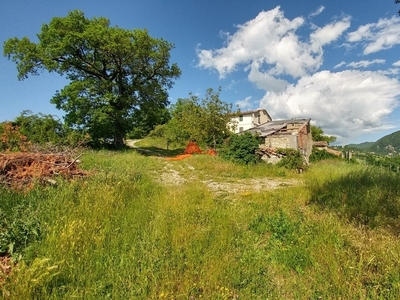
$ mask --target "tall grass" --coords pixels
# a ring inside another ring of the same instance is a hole
[[[396,299],[400,291],[400,243],[391,232],[382,227],[374,230],[353,225],[338,216],[334,206],[321,210],[315,199],[318,187],[328,195],[329,189],[323,188],[331,179],[335,182],[355,170],[351,166],[334,163],[313,167],[305,177],[314,184],[231,196],[214,194],[200,181],[186,181],[183,185],[165,186],[157,183],[156,178],[164,169],[166,162],[159,158],[141,156],[134,151],[116,152],[86,152],[82,158],[84,167],[92,173],[87,179],[61,183],[58,187],[39,188],[26,194],[25,199],[37,209],[42,235],[21,253],[19,265],[1,286],[4,299],[340,299]],[[253,169],[233,165],[211,157],[195,156],[186,161],[167,162],[178,169],[188,163],[198,172],[207,171],[211,177],[228,176],[232,179],[259,177],[263,174],[273,175],[266,166]],[[321,167],[332,172],[320,174]],[[2,196],[15,197],[2,190]]]
[[[400,178],[398,174],[375,167],[365,167],[351,171],[338,177],[327,179],[324,183],[320,184],[310,181],[309,185],[312,193],[309,203],[315,203],[324,209],[329,209],[334,211],[351,222],[367,226],[371,228],[389,226],[394,232],[398,233],[400,229]]]

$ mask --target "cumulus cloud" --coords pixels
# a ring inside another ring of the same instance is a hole
[[[355,31],[348,33],[347,38],[349,42],[362,42],[364,46],[363,54],[369,54],[377,52],[382,50],[391,48],[396,45],[400,44],[400,19],[396,16],[389,19],[387,18],[381,19],[376,23],[372,23],[361,26]]]
[[[236,70],[239,65],[248,66],[255,61],[260,65],[266,64],[270,67],[269,71],[271,75],[289,75],[295,77],[299,77],[306,74],[310,71],[316,70],[322,63],[320,50],[314,51],[313,45],[300,41],[295,32],[304,22],[303,17],[298,17],[292,20],[286,19],[279,6],[272,10],[260,12],[256,18],[245,23],[237,26],[237,31],[232,35],[226,34],[225,47],[218,49],[210,50],[198,49],[197,53],[199,60],[198,66],[204,68],[216,69],[219,73],[220,77],[224,77],[231,72]]]
[[[321,28],[317,27],[310,35],[308,41],[302,41],[295,31],[304,25],[304,20],[301,16],[289,21],[279,6],[272,10],[260,12],[255,18],[237,27],[237,31],[233,34],[225,33],[225,47],[211,50],[197,49],[199,61],[198,67],[217,70],[221,78],[243,66],[245,70],[250,70],[251,77],[256,79],[256,83],[260,80],[271,83],[270,89],[274,92],[276,88],[283,87],[288,84],[280,80],[276,81],[272,78],[286,75],[297,78],[316,71],[322,64],[323,46],[339,38],[350,25],[350,18],[345,16]],[[266,75],[263,79],[259,78],[260,69]]]
[[[336,43],[350,27],[352,18],[343,15],[335,18],[332,22],[320,27],[310,23],[307,29],[312,32],[304,37],[304,31],[298,28],[307,25],[305,18],[299,17],[289,20],[279,6],[269,11],[262,11],[253,19],[237,27],[234,33],[226,33],[223,46],[218,49],[197,49],[199,62],[198,67],[216,70],[222,78],[240,68],[247,73],[249,81],[265,92],[259,106],[267,109],[274,119],[301,118],[312,118],[315,124],[322,127],[326,133],[342,138],[355,136],[372,130],[387,129],[386,117],[399,105],[400,83],[394,76],[400,70],[396,68],[378,71],[356,70],[376,64],[383,64],[386,60],[380,59],[355,61],[348,63],[342,61],[332,69],[337,69],[344,66],[352,69],[339,72],[320,70],[323,62],[326,47],[343,46],[353,51],[359,43],[363,45],[364,55],[391,47],[400,42],[400,18],[380,19],[377,23],[360,26],[357,30],[346,35],[346,43]],[[237,102],[243,108],[251,107],[251,97]],[[316,15],[322,12],[323,8],[322,7],[309,15]],[[400,68],[400,60],[392,65]]]
[[[252,108],[254,104],[252,101],[252,97],[250,96],[249,96],[245,98],[246,99],[236,101],[235,103],[237,107],[238,107],[242,110],[247,110]]]
[[[254,61],[250,69],[250,71],[248,77],[249,81],[255,83],[258,88],[261,89],[266,89],[268,86],[268,90],[276,92],[284,90],[289,83],[285,80],[277,78],[265,72],[260,71],[261,68],[258,61]]]
[[[280,93],[268,92],[260,102],[262,107],[267,107],[274,119],[283,119],[303,117],[311,118],[317,125],[323,127],[326,133],[336,135],[340,138],[352,136],[372,129],[387,128],[383,118],[393,111],[398,105],[397,98],[400,94],[400,82],[396,79],[392,79],[377,72],[353,70],[347,70],[342,72],[321,71],[309,76],[304,76],[295,84],[288,86],[286,90]]]

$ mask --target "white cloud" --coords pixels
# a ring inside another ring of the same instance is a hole
[[[395,63],[391,64],[396,67],[400,67],[400,60],[398,61],[396,61]]]
[[[268,92],[260,102],[260,106],[268,108],[269,113],[276,119],[281,119],[305,117],[310,117],[317,125],[322,127],[326,133],[336,135],[340,138],[358,135],[372,129],[387,128],[384,118],[393,111],[395,107],[399,104],[397,98],[400,94],[400,82],[396,79],[392,79],[377,72],[352,70],[333,73],[326,71],[318,72],[311,76],[304,76],[295,84],[288,86],[286,90],[280,93]]]
[[[213,50],[197,50],[199,61],[198,67],[215,69],[219,72],[220,77],[224,77],[231,72],[236,70],[238,66],[243,64],[247,67],[255,61],[260,65],[268,64],[270,75],[289,75],[295,77],[299,77],[306,74],[310,71],[314,71],[318,69],[322,63],[322,54],[320,49],[315,49],[315,45],[300,41],[295,32],[304,22],[303,17],[298,17],[292,20],[285,18],[279,6],[272,10],[260,12],[256,18],[245,23],[237,26],[237,30],[233,35],[227,34],[225,42],[226,46],[222,48]]]
[[[250,95],[243,100],[239,100],[235,102],[235,106],[236,104],[241,110],[245,110],[250,109],[252,108],[254,103],[252,102],[252,98]]]
[[[313,17],[318,15],[322,13],[324,11],[325,7],[321,5],[318,9],[314,11],[309,14],[309,17]]]
[[[400,70],[397,68],[388,68],[390,69],[381,70],[377,70],[377,72],[383,75],[389,76],[393,76],[398,75]]]
[[[365,68],[371,65],[376,64],[381,64],[385,63],[385,60],[383,59],[377,59],[373,60],[369,60],[371,61],[365,60],[364,60],[356,62],[352,62],[346,65],[349,67],[358,68]]]
[[[396,16],[389,19],[387,18],[381,19],[376,23],[372,23],[364,25],[359,27],[356,31],[348,33],[347,37],[349,42],[362,42],[364,46],[363,54],[369,54],[377,52],[382,50],[391,48],[396,45],[400,44],[400,19]]]
[[[279,6],[272,10],[260,12],[255,18],[237,27],[236,33],[226,33],[224,46],[218,49],[208,50],[198,50],[199,67],[216,70],[222,78],[241,67],[248,75],[248,80],[266,93],[260,102],[260,107],[266,108],[274,119],[299,118],[310,118],[328,134],[335,135],[341,138],[357,136],[368,131],[388,128],[387,118],[399,104],[400,92],[400,82],[392,76],[397,75],[399,69],[394,68],[382,71],[348,70],[339,72],[319,71],[323,61],[324,48],[338,40],[350,26],[350,17],[346,16],[339,17],[327,25],[320,27],[311,24],[308,28],[311,32],[304,40],[297,31],[306,22],[301,16],[290,20],[285,17]],[[391,47],[400,42],[400,19],[382,19],[374,24],[368,24],[347,35],[348,43],[340,45],[349,49],[355,49],[356,43],[363,42],[365,54]],[[342,62],[333,67],[336,69],[344,66],[354,68],[366,68],[372,65],[386,63],[382,59]],[[250,106],[250,97],[237,102],[245,108]],[[400,60],[392,66],[400,66]]]
[[[343,17],[341,20],[331,23],[321,28],[316,29],[313,33],[311,33],[310,37],[313,42],[321,46],[328,44],[335,40],[342,35],[342,33],[350,27],[350,17]]]
[[[335,69],[339,68],[347,64],[345,63],[347,62],[343,61],[333,67]]]
[[[249,81],[255,83],[258,88],[262,89],[266,89],[266,88],[271,91],[278,92],[284,90],[289,83],[286,81],[275,77],[265,72],[261,72],[260,69],[259,63],[258,61],[254,61],[250,69],[250,71],[248,77]]]
[[[323,47],[339,38],[350,25],[350,18],[345,16],[321,28],[317,27],[310,35],[310,41],[302,41],[295,31],[304,24],[304,20],[301,16],[290,20],[284,17],[284,13],[279,6],[272,10],[260,12],[255,18],[237,27],[237,31],[233,34],[225,33],[225,43],[224,47],[212,50],[198,49],[199,67],[217,70],[221,78],[243,66],[246,71],[250,70],[249,79],[260,86],[260,82],[265,88],[265,83],[269,83],[269,90],[273,91],[282,90],[288,83],[280,77],[287,76],[297,78],[317,71],[323,62]]]

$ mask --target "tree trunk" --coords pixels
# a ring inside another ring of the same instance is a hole
[[[124,141],[125,133],[123,129],[123,125],[122,123],[123,118],[121,115],[121,110],[120,112],[119,110],[115,112],[113,116],[114,120],[114,130],[113,128],[114,134],[114,146],[116,149],[120,149],[123,148],[124,144]]]
[[[120,133],[116,133],[114,136],[114,145],[116,149],[120,149],[123,148],[124,144],[124,135]]]
[[[216,137],[217,136],[213,135],[213,139],[214,149],[216,152]]]

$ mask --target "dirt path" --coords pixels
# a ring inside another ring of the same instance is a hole
[[[159,183],[170,186],[181,186],[190,182],[200,182],[206,185],[210,190],[219,195],[245,194],[249,193],[260,192],[267,190],[289,187],[301,184],[300,180],[293,179],[259,178],[252,178],[229,180],[223,177],[219,178],[209,178],[208,174],[195,169],[195,168],[187,163],[183,164],[176,164],[175,163],[163,160],[160,160],[164,165],[161,173],[157,172],[154,173],[155,178]],[[138,142],[142,140],[138,139],[132,139],[130,140],[126,140],[126,145],[132,148],[144,150],[135,145]]]
[[[136,145],[137,142],[141,141],[141,139],[127,139],[126,141],[126,145],[129,147],[134,148],[139,148]]]
[[[156,180],[162,184],[172,186],[180,186],[190,182],[200,182],[204,184],[217,195],[222,195],[227,194],[232,196],[234,194],[241,194],[239,195],[247,194],[269,190],[290,187],[298,185],[302,183],[302,181],[296,179],[292,179],[278,178],[280,179],[266,177],[262,178],[229,179],[223,177],[219,178],[209,178],[208,174],[203,174],[203,172],[197,170],[192,166],[187,163],[183,165],[178,165],[168,162],[163,161],[164,165],[163,170],[161,174],[156,174]]]

